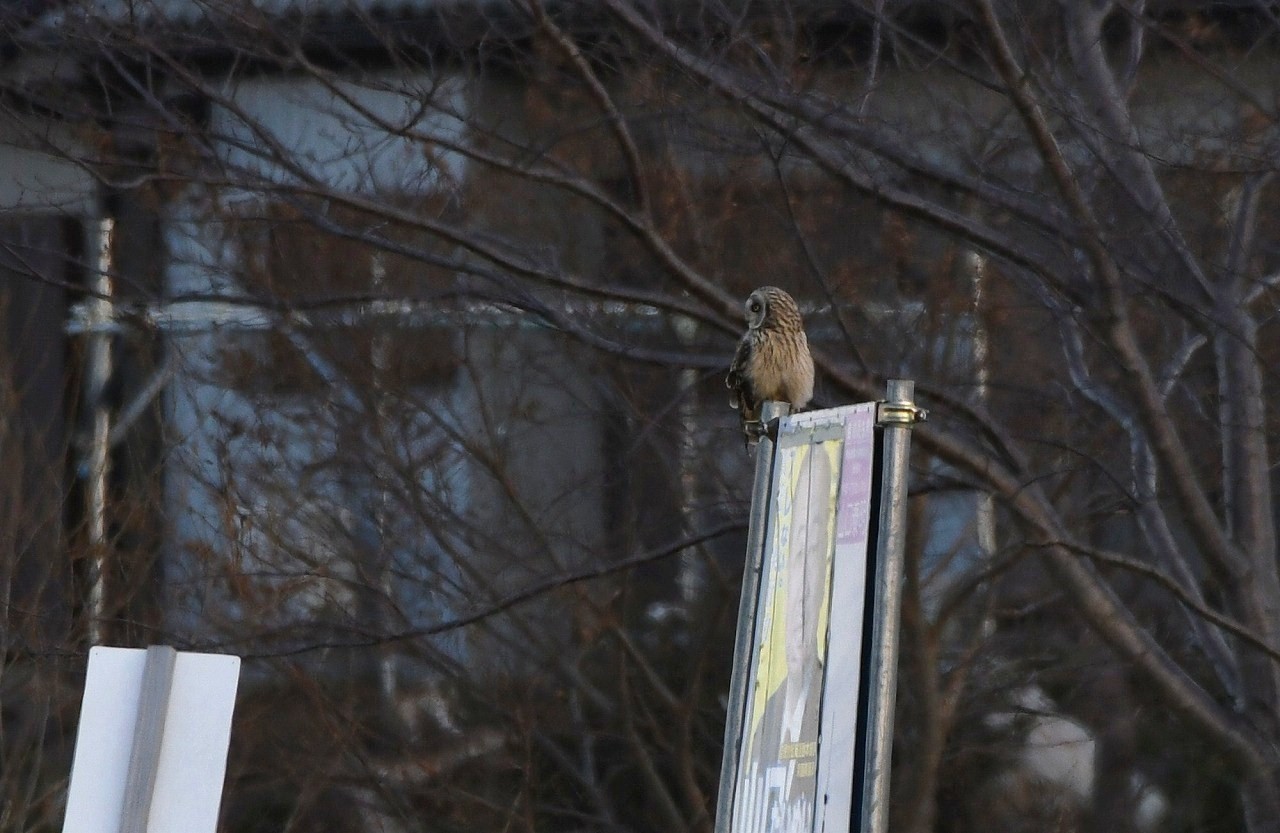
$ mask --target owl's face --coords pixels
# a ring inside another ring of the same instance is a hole
[[[765,293],[760,290],[756,290],[750,295],[745,303],[746,320],[749,329],[758,329],[764,321],[768,313],[768,299]]]
[[[792,297],[783,290],[772,286],[765,286],[757,289],[749,296],[745,304],[746,319],[749,330],[774,328],[780,326],[801,327],[799,311]]]

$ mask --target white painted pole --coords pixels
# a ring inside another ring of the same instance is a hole
[[[109,457],[110,415],[104,393],[112,371],[111,335],[109,325],[113,316],[112,301],[111,252],[115,221],[107,216],[94,222],[89,231],[91,250],[95,255],[88,281],[92,296],[88,302],[89,320],[94,326],[88,339],[84,388],[86,406],[89,410],[91,422],[86,467],[87,534],[90,550],[88,603],[88,638],[91,645],[102,644],[105,613],[105,580],[107,549],[107,496]]]
[[[678,472],[680,488],[680,511],[685,533],[691,534],[698,528],[696,512],[699,484],[699,473],[702,469],[697,440],[699,433],[698,406],[698,385],[701,374],[696,368],[684,368],[679,373],[679,384],[682,394],[677,410],[680,435],[678,449]],[[682,603],[687,611],[693,608],[705,582],[705,570],[702,553],[690,549],[679,556],[677,582]],[[676,316],[674,328],[681,347],[688,350],[693,346],[698,332],[697,321],[684,316]]]

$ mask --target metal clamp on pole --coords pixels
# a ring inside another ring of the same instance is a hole
[[[781,417],[788,415],[790,408],[784,403],[766,402],[762,407],[762,416],[761,421],[762,431],[761,435],[776,444],[779,432]],[[781,412],[771,417],[767,416],[774,413],[776,408]],[[759,458],[756,465],[759,466]]]
[[[882,462],[879,505],[879,517],[874,566],[874,605],[872,610],[868,705],[865,728],[865,762],[861,792],[860,833],[886,833],[888,826],[890,773],[897,677],[897,667],[906,519],[908,461],[912,426],[926,418],[926,412],[914,404],[914,382],[904,380],[890,380],[887,384],[887,398],[877,406],[877,421],[882,431]]]
[[[927,420],[929,414],[926,410],[915,405],[911,398],[913,394],[914,382],[891,379],[888,383],[889,399],[877,403],[877,424],[881,426],[896,425],[910,426]],[[902,399],[894,397],[907,397]]]

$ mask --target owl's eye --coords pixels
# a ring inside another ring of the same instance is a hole
[[[761,311],[761,305],[759,301],[752,300],[749,304],[749,308],[751,312],[755,313]]]

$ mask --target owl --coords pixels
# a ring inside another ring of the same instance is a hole
[[[753,291],[745,303],[747,330],[740,341],[725,381],[731,392],[730,405],[740,412],[744,428],[749,438],[760,431],[760,408],[764,401],[771,400],[789,403],[793,410],[804,407],[813,396],[814,367],[800,313],[792,296],[778,287],[766,286]]]

